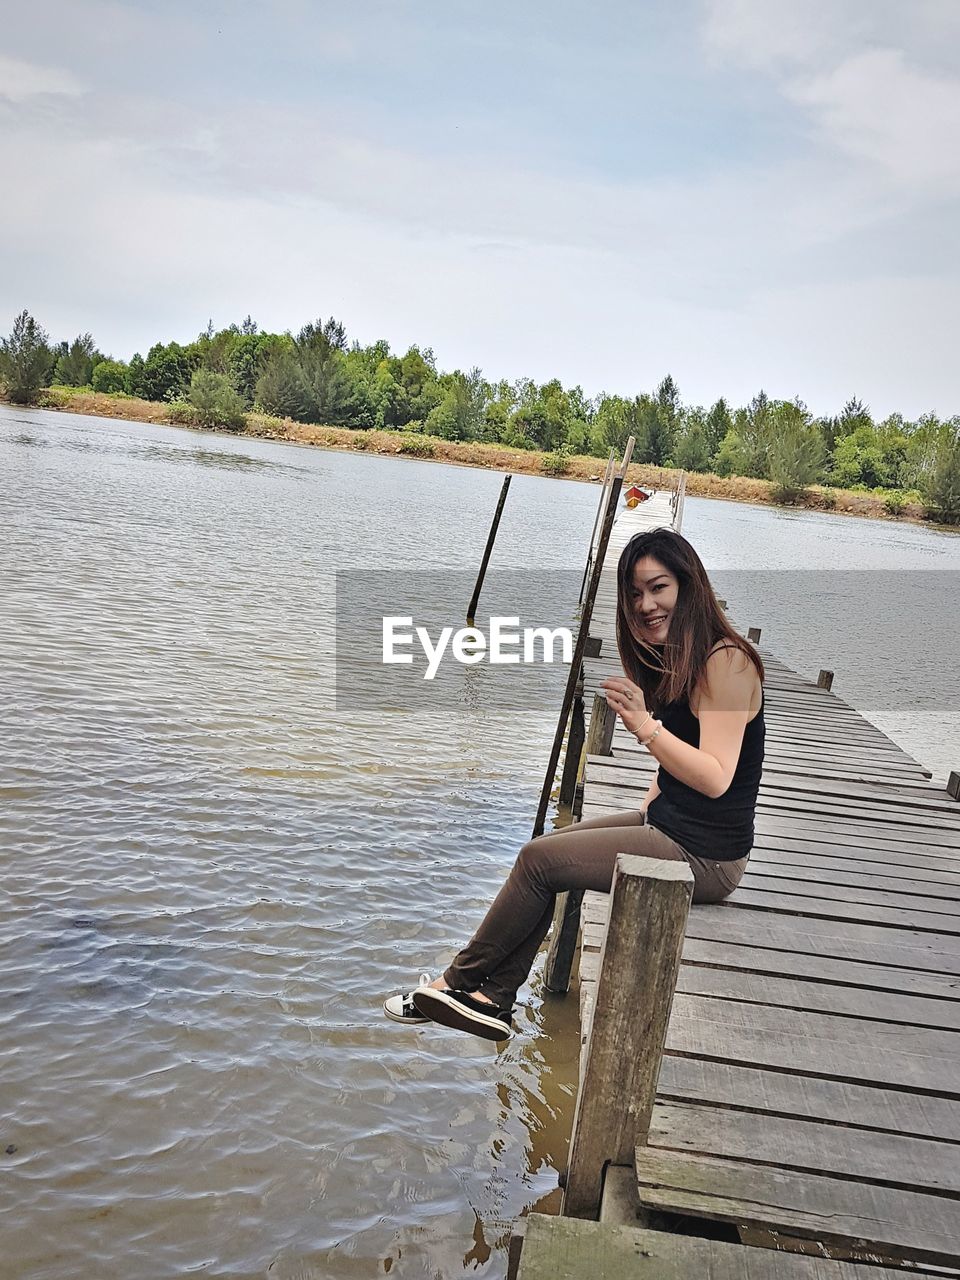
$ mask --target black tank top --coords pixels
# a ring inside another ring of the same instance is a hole
[[[765,734],[763,693],[760,710],[746,725],[738,763],[729,788],[721,797],[711,798],[679,781],[662,764],[657,775],[660,793],[649,805],[647,812],[649,822],[694,855],[719,861],[731,861],[746,856],[752,848],[754,837],[754,817],[763,761]],[[667,705],[659,716],[665,728],[682,740],[698,749],[700,742],[700,722],[691,712],[687,699]]]

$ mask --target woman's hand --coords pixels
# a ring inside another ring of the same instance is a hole
[[[607,702],[619,715],[626,729],[634,735],[646,724],[648,732],[652,732],[654,725],[645,703],[643,691],[635,684],[625,677],[609,677],[600,683]]]

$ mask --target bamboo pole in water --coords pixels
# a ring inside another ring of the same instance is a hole
[[[483,555],[475,588],[467,610],[467,622],[469,626],[473,626],[475,618],[475,613],[489,560],[491,555],[512,476],[507,474],[504,479],[495,513]]]

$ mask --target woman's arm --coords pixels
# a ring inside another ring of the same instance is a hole
[[[711,798],[720,798],[729,787],[737,766],[751,703],[759,679],[753,665],[741,650],[723,649],[714,652],[708,659],[704,678],[701,684],[698,716],[700,723],[700,748],[693,747],[663,728],[647,747],[655,759],[680,781]],[[629,730],[634,733],[647,717],[642,693],[636,685],[623,678],[603,682],[609,702],[618,712]],[[648,735],[654,726],[647,722],[645,731]],[[630,691],[630,699],[624,700],[624,691]]]

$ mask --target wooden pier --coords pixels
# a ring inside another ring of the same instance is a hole
[[[678,888],[622,858],[615,882],[633,891],[583,895],[579,978],[583,1040],[581,1084],[561,1218],[528,1217],[519,1278],[737,1277],[860,1280],[905,1273],[960,1276],[960,803],[930,781],[929,772],[832,692],[827,672],[818,684],[789,669],[764,647],[767,747],[750,866],[739,888],[724,903],[675,911]],[[600,680],[619,668],[614,634],[616,565],[621,547],[637,529],[678,524],[683,504],[659,495],[614,523],[592,614],[591,637],[601,642],[600,656],[583,659],[583,701],[596,710],[580,795],[583,818],[638,808],[657,764],[594,697]],[[625,1028],[623,987],[652,991],[672,973],[676,993],[642,1018],[644,1038]],[[555,946],[547,967],[552,989],[564,989],[568,978]],[[643,934],[640,916],[679,931],[674,939]]]

